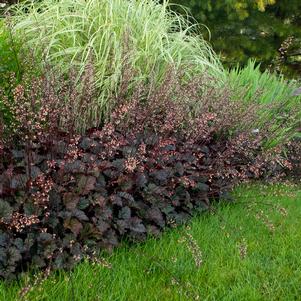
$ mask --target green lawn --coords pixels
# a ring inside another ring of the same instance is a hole
[[[151,238],[145,243],[133,246],[126,245],[116,250],[110,255],[103,255],[104,259],[111,264],[111,268],[85,262],[80,264],[71,272],[62,272],[53,274],[41,284],[34,286],[26,296],[24,300],[54,300],[58,301],[113,300],[137,301],[170,300],[231,300],[235,301],[244,300],[301,300],[301,191],[301,186],[286,185],[261,186],[253,185],[246,187],[241,187],[235,191],[236,203],[218,205],[215,213],[206,213],[196,217],[186,226],[166,231],[159,240]],[[35,281],[26,274],[19,283],[15,282],[10,284],[0,283],[0,301],[20,300],[19,291],[30,281]],[[272,208],[271,203],[286,208],[287,214],[282,209]],[[198,245],[199,249],[194,244]]]

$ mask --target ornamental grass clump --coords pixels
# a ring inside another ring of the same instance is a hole
[[[237,96],[233,95],[233,99],[238,98],[238,101],[242,101],[247,104],[254,103],[258,103],[264,105],[260,113],[260,122],[255,122],[254,127],[260,131],[268,126],[271,128],[270,135],[265,144],[265,148],[274,147],[277,145],[283,144],[291,140],[296,136],[297,130],[300,126],[301,111],[300,107],[301,101],[301,96],[297,93],[298,84],[297,82],[285,80],[283,76],[272,73],[268,71],[261,72],[259,68],[260,66],[255,64],[255,61],[250,60],[247,66],[243,68],[238,67],[229,71],[229,83],[233,90],[237,91]]]
[[[205,72],[222,79],[224,75],[220,62],[210,47],[187,20],[173,12],[169,8],[168,1],[159,2],[154,0],[149,1],[145,0],[114,0],[110,1],[102,0],[62,0],[58,1],[50,0],[43,1],[27,1],[15,6],[11,11],[14,24],[14,33],[24,38],[26,45],[44,56],[46,60],[65,72],[76,67],[80,75],[84,70],[87,64],[92,58],[95,71],[95,83],[99,94],[94,103],[86,107],[94,117],[94,125],[98,127],[99,115],[104,116],[112,107],[112,97],[117,95],[123,75],[124,60],[129,67],[136,70],[136,76],[132,79],[134,83],[141,80],[147,82],[152,76],[158,83],[164,77],[171,64],[177,69],[181,66],[187,79]],[[83,119],[83,128],[86,123]]]

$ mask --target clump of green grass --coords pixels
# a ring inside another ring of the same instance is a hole
[[[72,272],[58,272],[53,274],[41,284],[35,285],[25,297],[29,300],[79,300],[83,301],[98,300],[146,300],[251,300],[298,300],[300,293],[301,269],[301,259],[299,255],[299,243],[301,239],[300,203],[301,187],[278,185],[259,185],[244,186],[236,189],[234,196],[237,201],[229,205],[221,203],[214,214],[203,214],[194,218],[189,225],[167,231],[160,239],[151,238],[145,243],[134,246],[126,245],[109,255],[103,254],[103,264],[80,263]],[[8,301],[19,299],[18,292],[28,285],[29,273],[21,278],[20,282],[0,283],[0,299]],[[106,262],[110,264],[108,269]]]
[[[242,68],[240,66],[229,71],[229,83],[232,89],[237,92],[237,96],[239,100],[248,103],[256,102],[260,104],[264,105],[265,109],[260,112],[259,123],[253,126],[256,127],[265,129],[267,123],[272,124],[273,129],[269,136],[265,146],[270,148],[284,143],[292,139],[297,134],[296,130],[300,127],[301,111],[300,107],[301,101],[301,96],[294,96],[293,92],[297,89],[300,84],[296,81],[288,81],[281,75],[277,75],[268,71],[261,72],[259,68],[260,66],[253,60],[249,60],[248,65]]]
[[[185,71],[187,78],[206,72],[215,76],[224,77],[223,69],[217,57],[211,48],[186,19],[170,10],[168,1],[159,2],[155,0],[86,0],[46,0],[44,1],[28,1],[14,7],[13,11],[14,33],[24,38],[25,43],[32,49],[43,54],[46,60],[56,65],[58,69],[66,72],[71,68],[77,68],[81,74],[89,62],[93,61],[99,97],[93,106],[88,108],[95,117],[95,126],[99,121],[99,115],[104,116],[113,105],[108,100],[118,93],[119,83],[124,74],[124,68],[131,68],[137,72],[133,81],[148,80],[151,75],[159,81],[163,78],[170,66],[176,68],[185,66]]]
[[[280,102],[288,98],[295,101],[299,97],[292,97],[292,94],[295,89],[297,89],[298,85],[297,81],[287,80],[281,75],[277,75],[272,73],[267,70],[266,69],[263,73],[260,69],[260,65],[256,64],[256,60],[249,60],[247,65],[243,68],[239,67],[229,70],[229,75],[230,83],[233,88],[245,88],[244,98],[243,100],[247,102],[253,101],[255,99],[262,104],[269,104],[275,102]],[[253,97],[257,95],[259,97]]]

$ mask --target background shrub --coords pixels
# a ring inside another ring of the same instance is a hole
[[[0,47],[1,53],[0,68],[1,74],[0,83],[2,87],[9,82],[8,73],[14,73],[19,80],[21,73],[21,69],[19,59],[20,44],[14,39],[9,29],[6,25],[4,20],[0,19]]]
[[[0,19],[0,71],[1,75],[0,80],[0,109],[2,121],[9,127],[12,127],[12,112],[10,112],[9,107],[14,101],[13,90],[20,84],[24,82],[24,85],[28,85],[25,82],[29,80],[30,77],[38,76],[41,72],[41,64],[36,62],[40,61],[37,59],[33,61],[32,53],[30,50],[23,48],[23,41],[17,37],[12,32],[10,20],[8,17],[4,19]]]
[[[0,80],[0,88],[7,96],[11,95],[12,91],[16,84],[16,83],[20,81],[22,74],[20,58],[20,44],[16,41],[14,39],[10,31],[5,24],[3,20],[0,19],[0,73],[1,73]],[[0,109],[3,114],[4,121],[9,123],[11,117],[9,112],[3,103],[3,99],[0,98]]]

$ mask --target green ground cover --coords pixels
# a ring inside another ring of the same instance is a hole
[[[193,218],[188,225],[167,231],[158,239],[150,238],[147,242],[133,246],[126,244],[109,255],[102,254],[103,261],[109,263],[112,268],[86,262],[81,263],[71,272],[61,271],[51,275],[41,284],[35,285],[23,300],[92,300],[161,300],[300,300],[301,290],[301,264],[300,249],[301,233],[300,229],[301,223],[300,215],[301,211],[301,186],[285,185],[281,184],[265,186],[261,184],[240,187],[234,191],[235,203],[229,204],[224,203],[216,206],[216,213],[204,213]],[[19,291],[35,280],[27,274],[18,282],[0,284],[0,301],[19,300]]]

